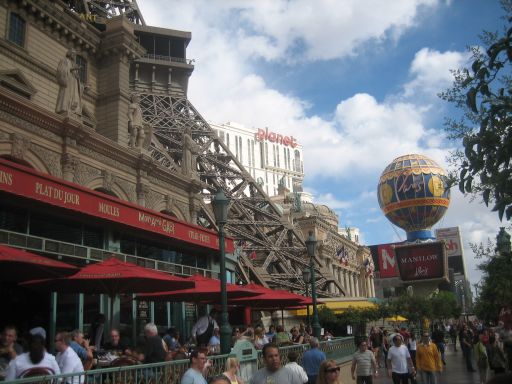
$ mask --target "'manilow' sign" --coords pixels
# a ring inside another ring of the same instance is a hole
[[[443,242],[431,242],[427,243],[398,246],[395,247],[395,254],[401,278],[404,282],[412,281],[427,280],[447,279],[448,270],[445,246]]]

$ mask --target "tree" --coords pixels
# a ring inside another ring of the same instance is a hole
[[[506,231],[502,227],[497,237],[497,247],[493,249],[492,245],[472,245],[473,251],[477,257],[485,259],[477,267],[484,273],[479,287],[479,293],[474,307],[475,313],[479,318],[488,322],[496,322],[500,309],[512,303],[512,254],[510,251],[510,237],[508,237],[508,249],[499,246],[501,241],[500,236]]]
[[[455,295],[451,292],[445,291],[441,291],[435,295],[431,298],[432,314],[433,318],[442,320],[449,318],[458,318],[461,313],[461,309],[458,305]]]
[[[417,325],[419,321],[425,319],[430,319],[432,315],[432,304],[429,297],[423,296],[414,296],[404,295],[396,298],[390,303],[391,307],[391,313],[394,315],[398,315],[406,317],[409,322]]]
[[[484,31],[480,38],[486,50],[476,47],[470,48],[472,67],[453,71],[454,77],[453,87],[440,94],[441,98],[452,103],[463,112],[459,119],[448,118],[444,124],[450,140],[462,141],[463,150],[457,150],[451,154],[450,160],[459,170],[458,179],[461,192],[480,196],[487,206],[492,203],[492,210],[498,212],[501,221],[504,214],[508,221],[512,216],[512,171],[511,167],[512,145],[512,79],[511,75],[512,51],[512,0],[501,0],[502,7],[505,12],[504,18],[505,24],[501,33]]]

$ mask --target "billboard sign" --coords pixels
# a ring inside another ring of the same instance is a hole
[[[449,257],[462,256],[462,249],[460,233],[458,227],[452,227],[448,228],[441,228],[435,230],[437,240],[444,240],[446,244],[446,255]]]
[[[394,248],[396,244],[391,243],[387,244],[383,244],[372,246],[370,247],[372,254],[374,257],[374,263],[378,265],[379,277],[382,278],[390,278],[399,277],[399,272],[395,254]]]
[[[447,279],[447,261],[444,242],[432,242],[419,244],[398,246],[395,247],[395,254],[401,278],[404,282],[423,281],[428,280]]]

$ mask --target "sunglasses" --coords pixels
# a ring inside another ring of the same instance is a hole
[[[325,369],[326,374],[327,373],[331,373],[338,372],[340,371],[340,367],[333,367],[335,368],[331,368]]]

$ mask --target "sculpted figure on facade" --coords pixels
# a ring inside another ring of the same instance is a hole
[[[76,63],[76,53],[74,49],[70,49],[64,58],[59,62],[57,70],[57,80],[59,87],[59,89],[56,106],[55,113],[71,116],[82,116],[82,90],[80,82],[79,73],[80,68]]]
[[[12,142],[11,152],[11,156],[16,159],[23,160],[30,144],[30,139],[22,135],[16,134],[17,133],[12,133],[10,138]]]
[[[189,176],[194,176],[197,170],[197,156],[199,152],[199,148],[197,144],[193,141],[191,129],[192,128],[188,127],[184,130],[182,142],[183,142],[182,167],[182,173]]]
[[[131,101],[128,108],[128,126],[130,137],[129,142],[129,146],[133,148],[142,148],[145,142],[145,138],[144,123],[142,115],[142,111],[139,102],[139,96],[134,93],[131,97]]]

